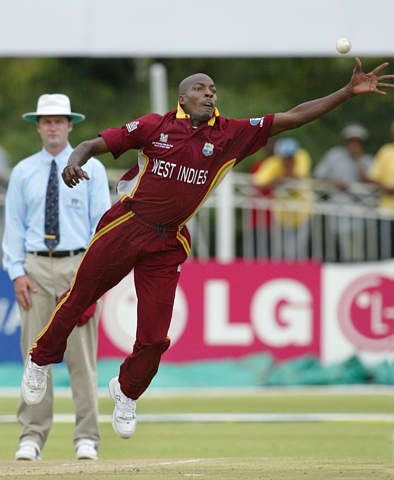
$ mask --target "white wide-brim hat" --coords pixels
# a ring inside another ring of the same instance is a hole
[[[38,99],[36,112],[29,112],[22,115],[23,118],[29,122],[36,123],[40,116],[47,116],[58,115],[70,117],[73,123],[79,123],[86,119],[84,114],[72,112],[69,97],[63,94],[43,94]]]
[[[361,124],[354,123],[350,124],[349,124],[342,129],[341,133],[343,140],[358,139],[363,141],[368,138],[368,131]]]

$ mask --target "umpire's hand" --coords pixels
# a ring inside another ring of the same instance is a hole
[[[16,300],[23,310],[29,310],[32,306],[31,293],[37,293],[38,289],[32,280],[26,275],[19,276],[13,280],[16,298]]]

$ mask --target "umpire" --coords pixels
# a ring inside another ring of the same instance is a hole
[[[24,119],[35,124],[42,141],[43,149],[19,162],[12,171],[6,195],[5,214],[5,231],[3,241],[3,264],[13,282],[16,296],[21,315],[21,348],[24,356],[38,334],[48,321],[59,297],[67,290],[98,222],[103,213],[110,207],[110,197],[107,177],[103,166],[97,159],[91,158],[86,166],[91,181],[85,182],[80,189],[70,190],[61,180],[60,176],[73,149],[67,139],[74,125],[84,120],[84,115],[72,112],[69,98],[62,94],[44,94],[39,97],[36,111],[24,114]],[[96,391],[96,365],[98,312],[93,305],[79,320],[79,328],[74,330],[68,341],[65,359],[69,372],[76,413],[74,440],[77,459],[97,459],[97,449],[99,441],[97,396]],[[51,382],[42,404],[35,406],[27,405],[22,398],[18,410],[18,418],[21,428],[19,448],[14,456],[18,460],[38,460],[52,424],[53,412],[53,391]]]

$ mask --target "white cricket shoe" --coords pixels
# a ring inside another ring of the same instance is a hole
[[[26,440],[21,442],[18,449],[15,454],[15,460],[21,460],[32,461],[41,460],[40,453],[40,448],[36,442],[31,440]]]
[[[112,425],[115,432],[122,438],[129,438],[134,432],[136,428],[136,402],[132,399],[126,396],[121,390],[118,377],[113,377],[109,383],[109,391],[111,396],[115,403],[115,407],[113,413]]]
[[[26,404],[31,405],[37,404],[41,402],[46,392],[47,386],[47,380],[49,368],[49,365],[43,366],[39,366],[32,361],[30,355],[28,355],[25,365],[22,379],[21,388],[22,396]]]
[[[98,460],[98,455],[96,445],[94,441],[90,439],[81,439],[79,440],[78,440],[75,446],[77,460],[81,460],[85,459],[90,460]]]

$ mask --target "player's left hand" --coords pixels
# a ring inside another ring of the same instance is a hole
[[[80,166],[68,164],[63,170],[62,175],[63,180],[68,187],[72,188],[77,185],[80,181],[85,179],[89,181],[89,176]]]
[[[386,62],[374,68],[371,72],[367,73],[362,71],[362,67],[361,60],[357,57],[355,60],[355,65],[349,86],[353,95],[368,93],[377,93],[381,95],[385,95],[388,93],[380,88],[394,88],[394,84],[384,82],[390,79],[394,79],[394,74],[380,75],[380,72],[390,64]]]

